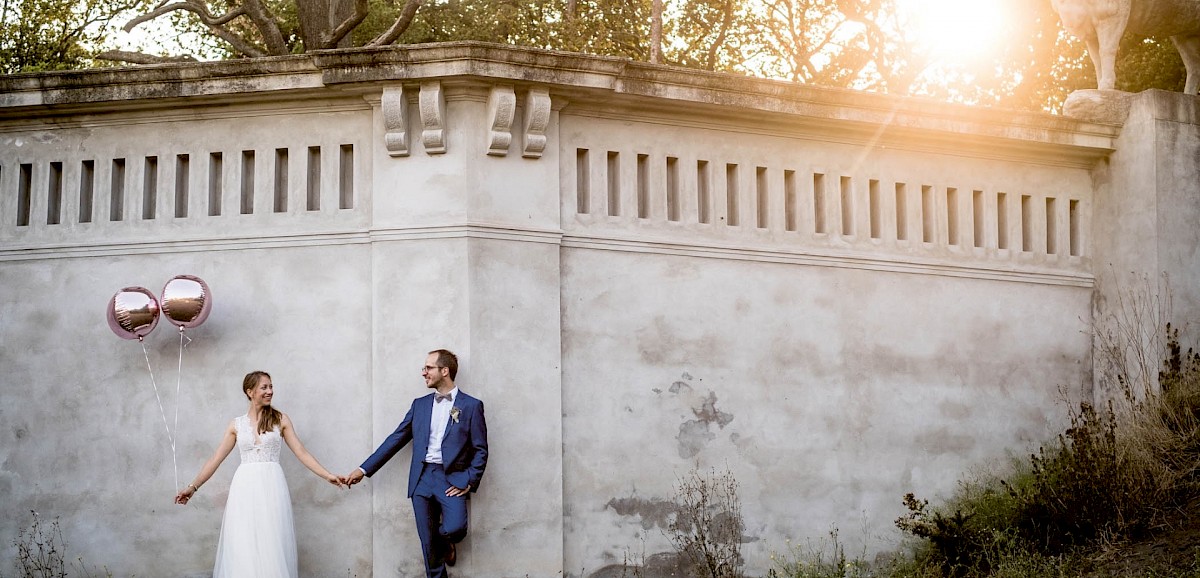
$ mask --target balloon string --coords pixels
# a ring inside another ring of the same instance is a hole
[[[139,343],[141,344],[150,376],[152,384],[166,431],[170,442],[173,463],[175,484],[173,489],[177,490],[179,486],[178,483],[178,470],[177,465],[175,441],[168,424],[159,394],[153,372],[148,355],[144,340],[139,339]]]
[[[180,325],[179,330],[180,338],[179,355],[177,367],[177,380],[175,402],[174,431],[178,433],[178,420],[180,401],[180,386],[182,371],[182,365],[184,342],[184,328]],[[173,458],[174,460],[174,444],[172,444]],[[178,480],[176,476],[176,486],[178,489]]]

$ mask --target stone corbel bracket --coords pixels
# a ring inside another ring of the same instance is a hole
[[[389,155],[395,157],[405,157],[410,155],[409,134],[407,127],[407,106],[404,92],[402,87],[389,87],[384,89],[381,101],[381,106],[385,128],[384,143]]]
[[[487,155],[496,156],[507,156],[512,139],[512,128],[514,123],[516,107],[516,98],[514,88],[510,85],[500,85],[492,87],[488,102],[487,118],[490,125],[488,133]]]
[[[551,103],[551,98],[547,89],[541,88],[531,88],[528,92],[524,109],[524,124],[523,131],[524,143],[522,156],[526,158],[540,158],[547,145],[546,131],[550,121]]]
[[[445,101],[441,83],[437,81],[427,81],[421,83],[418,101],[422,126],[422,144],[427,154],[443,154],[447,152],[446,137]]]

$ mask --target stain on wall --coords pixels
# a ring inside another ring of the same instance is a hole
[[[688,420],[681,424],[677,438],[679,456],[686,459],[694,457],[710,442],[717,437],[711,426],[716,425],[718,429],[722,429],[734,420],[734,415],[720,410],[716,407],[717,399],[715,393],[710,390],[707,397],[700,402],[699,406],[692,409],[696,419]],[[673,385],[672,390],[677,386]]]
[[[650,529],[656,526],[664,530],[669,527],[670,519],[677,511],[677,506],[671,501],[659,499],[646,499],[632,496],[625,498],[611,498],[606,506],[622,516],[638,516],[643,529]]]

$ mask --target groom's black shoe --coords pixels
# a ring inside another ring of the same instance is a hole
[[[456,563],[456,548],[453,543],[449,543],[449,547],[444,557],[444,561],[447,566],[454,566]]]

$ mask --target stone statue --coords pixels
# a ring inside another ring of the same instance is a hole
[[[1100,90],[1112,90],[1115,86],[1115,63],[1119,42],[1126,31],[1146,36],[1170,37],[1178,49],[1186,68],[1185,94],[1196,94],[1200,84],[1200,0],[1052,0],[1052,5],[1059,15],[1066,30],[1085,41],[1089,55],[1094,65]]]

